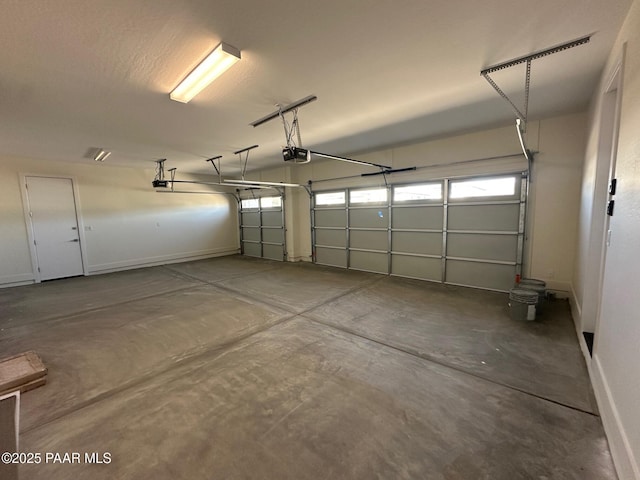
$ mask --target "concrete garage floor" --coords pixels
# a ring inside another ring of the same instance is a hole
[[[21,451],[26,452],[82,453],[83,463],[22,465],[21,479],[374,479],[616,479],[615,473],[566,302],[554,302],[537,322],[513,322],[508,316],[507,295],[304,264],[286,264],[236,256],[0,290],[0,350],[3,356],[35,349],[49,368],[49,384],[22,396]],[[84,453],[111,453],[109,464],[85,464]]]

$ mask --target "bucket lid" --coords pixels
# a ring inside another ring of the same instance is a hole
[[[538,303],[538,292],[521,288],[514,288],[510,290],[509,297],[510,300],[515,301],[526,304],[532,305]]]
[[[544,287],[546,287],[546,282],[538,279],[527,278],[523,278],[520,280],[520,284],[531,285],[538,285]]]
[[[534,291],[542,295],[546,295],[546,289],[544,286],[535,284],[522,284],[517,287],[517,288],[521,289]]]

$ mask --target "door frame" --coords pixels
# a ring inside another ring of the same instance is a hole
[[[611,143],[609,151],[605,158],[600,159],[599,151],[597,161],[601,161],[608,165],[608,187],[615,176],[617,160],[623,92],[623,82],[626,51],[626,42],[622,49],[622,53],[613,66],[602,91],[601,103],[604,103],[606,96],[615,94]],[[599,330],[601,323],[602,294],[605,276],[607,253],[609,247],[610,223],[610,216],[604,213],[604,222],[602,231],[598,240],[599,258],[594,266],[597,270],[597,290],[595,310],[594,341],[591,355],[596,356],[598,345]],[[599,205],[603,212],[612,196],[607,194],[604,199],[604,205]],[[600,120],[602,121],[602,114]]]
[[[51,178],[56,179],[66,179],[71,181],[74,200],[76,222],[78,226],[78,233],[80,240],[80,245],[83,275],[88,276],[88,270],[84,224],[82,219],[79,193],[75,176],[20,173],[19,175],[24,217],[27,234],[29,252],[30,252],[34,283],[41,283],[41,276],[38,269],[37,254],[34,242],[35,238],[33,232],[33,227],[29,210],[28,192],[26,187],[27,177]]]

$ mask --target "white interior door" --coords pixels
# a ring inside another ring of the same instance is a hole
[[[29,214],[37,260],[37,265],[41,280],[45,280],[84,275],[74,193],[72,180],[68,178],[34,177],[26,177],[26,183]]]

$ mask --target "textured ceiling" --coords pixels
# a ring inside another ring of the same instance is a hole
[[[223,154],[223,172],[237,173],[238,160],[231,152],[255,143],[261,146],[250,154],[249,170],[282,163],[280,152],[284,139],[282,125],[276,120],[254,129],[249,123],[275,110],[275,104],[285,104],[314,93],[319,100],[299,109],[303,145],[331,154],[347,154],[511,122],[515,115],[479,74],[481,68],[594,33],[591,43],[533,62],[530,119],[585,109],[631,0],[487,0],[480,2],[457,0],[313,0],[65,0],[61,2],[37,0],[3,0],[0,21],[0,154],[69,161],[93,162],[83,157],[89,147],[102,147],[113,152],[104,164],[152,167],[157,158],[167,158],[167,166],[187,172],[210,172],[205,158]],[[168,92],[222,40],[242,50],[242,60],[187,105],[169,100]],[[515,99],[520,101],[524,82],[523,65],[492,76]]]

